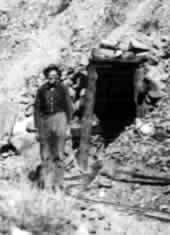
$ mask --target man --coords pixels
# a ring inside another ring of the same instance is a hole
[[[40,143],[40,152],[42,163],[49,161],[57,164],[63,160],[64,149],[66,134],[67,127],[71,120],[73,111],[71,99],[68,92],[67,88],[61,84],[60,80],[61,72],[59,68],[56,65],[52,64],[43,70],[44,75],[47,80],[48,81],[38,89],[35,101],[34,112],[34,116],[35,126],[38,131]]]

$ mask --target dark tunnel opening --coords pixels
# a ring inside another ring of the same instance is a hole
[[[131,62],[127,61],[122,61],[116,60],[118,61],[104,62],[97,63],[95,64],[97,75],[98,73],[98,78],[96,84],[96,94],[94,112],[100,121],[100,126],[102,130],[102,135],[106,142],[110,142],[115,138],[123,131],[125,127],[131,124],[134,120],[136,116],[136,107],[134,99],[134,77],[136,69],[136,63]]]

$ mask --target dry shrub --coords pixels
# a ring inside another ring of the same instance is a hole
[[[53,232],[62,231],[64,230],[65,221],[67,220],[69,216],[72,212],[73,201],[68,201],[68,199],[65,199],[63,192],[59,191],[55,193],[45,190],[40,190],[36,188],[32,188],[30,184],[20,183],[22,184],[16,186],[14,185],[5,185],[1,187],[0,196],[1,200],[0,205],[1,216],[5,217],[9,222],[9,224],[15,224],[19,227],[27,230],[37,234],[41,234],[49,231],[51,235]]]

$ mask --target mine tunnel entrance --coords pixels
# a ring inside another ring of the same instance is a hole
[[[109,62],[95,62],[94,65],[97,73],[96,92],[94,112],[99,119],[103,137],[108,142],[112,140],[119,135],[121,131],[123,131],[125,127],[133,122],[136,115],[136,107],[134,99],[134,78],[136,70],[138,63],[135,61],[114,60]]]

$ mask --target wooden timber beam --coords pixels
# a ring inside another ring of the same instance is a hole
[[[93,63],[89,63],[87,70],[88,70],[88,85],[86,93],[85,102],[85,109],[82,120],[80,136],[80,145],[77,159],[80,167],[82,170],[87,171],[88,169],[88,155],[90,144],[90,138],[92,126],[93,113],[95,101],[96,87],[97,74],[95,66],[94,67]]]

